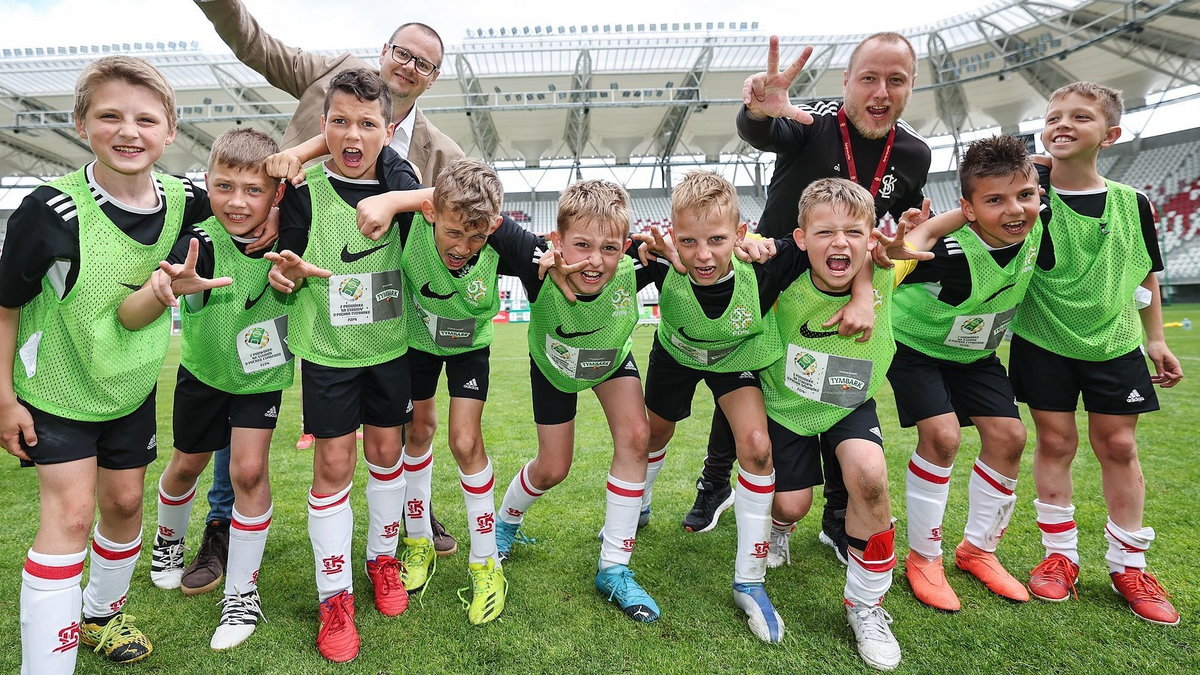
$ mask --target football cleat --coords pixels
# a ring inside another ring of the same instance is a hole
[[[989,591],[1014,602],[1029,602],[1029,594],[1025,587],[1006,570],[993,552],[984,551],[964,539],[957,547],[955,553],[955,563],[957,567],[982,582]]]
[[[748,623],[751,632],[762,641],[772,643],[780,642],[783,638],[784,632],[784,622],[773,606],[762,583],[733,583],[733,602],[747,615]]]
[[[81,627],[80,638],[81,643],[106,657],[113,662],[124,664],[138,662],[148,657],[153,651],[153,646],[145,635],[133,625],[134,617],[119,611],[102,624],[95,620],[84,619]]]
[[[380,555],[376,559],[367,561],[366,566],[367,575],[373,587],[375,608],[382,614],[391,617],[397,616],[404,612],[408,605],[408,595],[401,578],[401,564],[395,557],[387,555]]]
[[[655,621],[660,617],[660,610],[657,604],[635,580],[632,570],[624,565],[614,565],[597,572],[595,583],[596,589],[610,601],[618,605],[627,616],[635,621],[647,623]]]
[[[150,577],[153,584],[160,589],[171,590],[179,588],[184,569],[184,556],[185,546],[183,538],[177,541],[164,541],[161,536],[156,535],[153,547]]]
[[[1124,597],[1134,615],[1146,621],[1162,625],[1175,626],[1180,622],[1180,615],[1169,601],[1170,594],[1161,586],[1155,577],[1141,569],[1128,567],[1124,573],[1112,572],[1111,577],[1113,590]]]
[[[318,650],[323,657],[332,662],[340,663],[352,660],[359,654],[360,640],[355,622],[354,596],[346,590],[319,603],[319,625],[316,643]]]
[[[495,522],[495,532],[497,552],[497,559],[502,562],[508,559],[511,554],[514,543],[532,544],[536,543],[536,539],[528,537],[521,532],[521,524],[511,524],[497,518]],[[602,529],[600,538],[603,539]]]
[[[695,533],[708,532],[716,527],[721,514],[734,504],[734,493],[728,484],[717,485],[702,479],[697,481],[697,494],[692,508],[683,520],[682,526],[685,531]]]
[[[459,597],[468,611],[468,621],[474,625],[482,625],[498,617],[504,609],[507,591],[507,584],[502,567],[496,565],[495,559],[489,558],[481,563],[469,563],[470,589],[473,597],[468,603],[462,595],[467,588],[459,589]]]
[[[229,649],[238,646],[252,635],[260,620],[265,620],[261,608],[261,601],[257,589],[244,594],[225,594],[223,601],[222,613],[219,624],[210,641],[210,647],[217,651]]]
[[[951,613],[960,611],[961,604],[955,592],[946,580],[942,556],[931,561],[915,551],[910,551],[905,559],[904,573],[917,600],[928,606],[941,611]]]
[[[1032,596],[1044,601],[1059,602],[1066,600],[1073,595],[1078,597],[1075,586],[1078,579],[1079,566],[1064,555],[1055,552],[1042,560],[1031,572],[1028,588]]]
[[[901,650],[890,629],[893,619],[880,605],[870,606],[858,605],[846,602],[847,620],[854,634],[860,656],[868,665],[878,670],[894,670],[901,661]]]
[[[423,589],[436,570],[436,562],[437,558],[435,548],[431,540],[423,537],[416,539],[405,537],[403,543],[405,547],[400,558],[400,568],[399,575],[405,590],[410,593]]]

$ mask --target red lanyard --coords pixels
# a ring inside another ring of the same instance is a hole
[[[854,157],[850,141],[847,116],[844,105],[838,111],[839,129],[842,137],[844,154],[848,167],[849,179],[855,183],[859,183]],[[883,176],[887,168],[896,133],[896,128],[893,124],[888,136],[874,177],[868,189],[872,197],[876,196],[880,189]]]

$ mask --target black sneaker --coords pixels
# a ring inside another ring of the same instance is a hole
[[[688,532],[697,533],[710,531],[716,527],[720,514],[732,506],[734,502],[733,492],[728,484],[715,485],[700,478],[697,482],[697,494],[693,507],[684,518],[682,524],[684,530]]]
[[[184,571],[180,583],[180,588],[184,595],[196,595],[206,593],[217,588],[223,580],[228,557],[229,535],[229,523],[213,520],[207,524],[202,542],[197,554],[191,563]]]
[[[839,561],[844,565],[848,565],[848,544],[845,531],[846,509],[832,509],[827,502],[822,519],[822,529],[817,536],[821,543],[832,548]]]

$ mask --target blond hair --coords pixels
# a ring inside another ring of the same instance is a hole
[[[1092,100],[1099,104],[1108,126],[1119,126],[1124,110],[1123,96],[1120,90],[1098,83],[1086,81],[1082,81],[1069,84],[1059,88],[1050,95],[1049,103],[1071,94],[1076,94]]]
[[[874,227],[877,221],[874,199],[866,189],[854,182],[841,178],[826,178],[815,181],[805,189],[799,201],[798,225],[802,229],[806,228],[806,222],[810,214],[818,205],[827,204],[836,210],[840,210],[853,219],[864,223],[869,227]]]
[[[630,221],[629,197],[624,188],[613,182],[597,179],[579,181],[571,185],[563,191],[558,202],[557,228],[560,235],[565,233],[567,227],[581,221],[590,221],[603,226],[607,226],[624,238],[628,236]]]
[[[477,159],[465,157],[451,162],[440,171],[434,185],[433,202],[436,213],[461,213],[466,229],[489,228],[500,213],[503,200],[503,188],[499,178],[491,166]]]
[[[279,151],[279,146],[268,134],[253,128],[241,128],[228,131],[222,134],[213,142],[208,162],[208,166],[210,170],[218,166],[247,171],[265,171],[266,159]]]
[[[739,218],[738,199],[735,188],[727,179],[712,171],[697,170],[687,173],[682,180],[673,190],[671,200],[671,211],[673,215],[687,211],[692,211],[704,215],[714,215],[726,209],[729,220],[736,224]]]
[[[101,57],[87,65],[80,74],[76,82],[74,97],[73,113],[76,120],[82,122],[91,104],[96,90],[102,85],[114,80],[120,80],[131,86],[141,86],[151,90],[158,96],[164,107],[164,111],[171,129],[176,128],[177,118],[174,90],[161,73],[149,62],[140,58],[121,55]]]

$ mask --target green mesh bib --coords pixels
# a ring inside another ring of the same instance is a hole
[[[1039,220],[1031,229],[1015,257],[1002,267],[998,265],[978,236],[966,226],[952,235],[961,247],[968,264],[971,281],[971,296],[959,306],[953,306],[941,301],[919,284],[901,285],[894,294],[893,327],[896,340],[931,357],[961,363],[969,363],[993,354],[1001,342],[1034,274],[1042,228]]]
[[[714,320],[708,318],[697,300],[689,276],[670,270],[664,282],[660,302],[661,321],[658,330],[659,343],[680,364],[696,369],[717,372],[734,372],[759,370],[777,360],[780,344],[773,311],[761,316],[757,280],[752,266],[733,257],[734,289],[728,306],[723,314]]]
[[[414,218],[402,259],[407,291],[405,295],[409,346],[430,354],[451,355],[483,348],[491,344],[494,330],[492,320],[499,309],[497,269],[500,256],[489,246],[484,246],[479,253],[478,261],[464,277],[455,277],[445,265],[435,246],[434,227],[418,214]]]
[[[39,409],[58,416],[81,421],[104,421],[119,418],[136,410],[154,388],[167,350],[171,322],[167,311],[149,325],[135,332],[122,327],[116,313],[121,302],[147,281],[159,262],[166,259],[179,234],[186,199],[182,183],[173,176],[154,174],[163,186],[167,208],[162,232],[155,244],[143,245],[128,237],[110,221],[93,199],[83,168],[48,184],[71,197],[78,214],[80,259],[77,280],[68,294],[60,300],[48,278],[43,278],[41,292],[21,309],[13,382],[16,395]]]
[[[632,333],[638,322],[637,282],[632,260],[624,255],[614,276],[597,297],[588,302],[569,303],[555,284],[548,282],[543,285],[531,308],[530,324],[527,335],[531,357],[544,376],[559,390],[570,393],[588,389],[605,380],[625,359],[632,347]]]
[[[305,171],[312,202],[312,223],[304,260],[334,273],[329,279],[309,277],[298,291],[289,316],[289,348],[303,359],[328,367],[354,368],[376,365],[399,357],[407,351],[407,333],[403,315],[402,248],[396,228],[392,227],[379,241],[373,241],[361,234],[356,224],[355,210],[337,195],[324,172],[323,165],[317,164]]]
[[[1092,218],[1073,212],[1051,188],[1052,221],[1049,225],[1056,259],[1052,270],[1037,270],[1012,325],[1014,333],[1047,350],[1072,358],[1090,361],[1104,361],[1123,355],[1142,344],[1142,326],[1134,302],[1134,292],[1150,271],[1151,263],[1142,234],[1136,191],[1122,184],[1106,181],[1108,190],[1105,210],[1100,218]]]
[[[807,271],[782,293],[773,310],[777,315],[777,326],[785,347],[785,355],[763,371],[762,384],[767,413],[773,419],[801,436],[810,436],[823,433],[872,396],[883,383],[895,351],[891,321],[891,307],[893,292],[893,270],[876,268],[873,277],[875,296],[875,318],[873,336],[867,343],[857,342],[855,338],[838,336],[836,328],[827,329],[820,325],[849,301],[849,296],[835,297],[821,292],[812,284],[811,271]]]
[[[197,226],[212,241],[214,256],[214,278],[226,276],[233,278],[233,284],[211,290],[207,304],[194,312],[189,305],[191,295],[181,303],[182,344],[181,363],[201,381],[216,389],[235,394],[251,394],[285,389],[293,383],[294,370],[291,352],[287,348],[287,309],[285,296],[270,288],[267,278],[271,265],[269,260],[248,258],[239,251],[228,233],[214,216]]]

